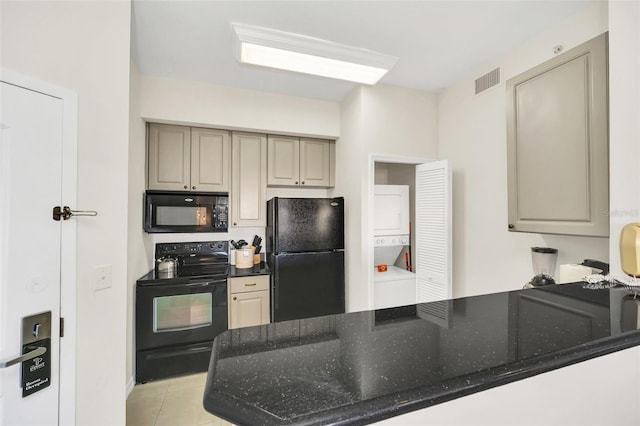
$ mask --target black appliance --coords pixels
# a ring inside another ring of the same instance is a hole
[[[267,257],[271,272],[271,317],[273,322],[327,315],[345,312],[344,224],[344,198],[283,198],[275,197],[267,202]]]
[[[213,339],[228,328],[227,284],[228,268],[228,241],[210,241],[208,242],[170,243],[156,244],[155,255],[156,261],[168,257],[177,259],[177,276],[172,278],[159,278],[156,268],[136,282],[136,383],[143,383],[153,380],[206,371],[210,360]]]
[[[155,191],[146,191],[145,195],[144,230],[149,233],[169,233],[224,232],[228,231],[228,193],[163,192]]]

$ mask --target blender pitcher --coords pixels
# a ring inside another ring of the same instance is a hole
[[[524,288],[536,287],[555,284],[553,277],[555,273],[556,264],[557,260],[558,250],[554,248],[544,247],[532,247],[531,249],[533,270],[535,275],[525,286]]]

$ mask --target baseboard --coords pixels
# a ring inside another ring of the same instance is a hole
[[[132,391],[135,385],[135,381],[133,377],[133,375],[128,382],[127,385],[126,390],[126,394],[127,398]]]

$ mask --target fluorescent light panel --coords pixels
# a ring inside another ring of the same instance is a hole
[[[395,65],[397,58],[362,49],[356,48],[306,36],[240,24],[231,24],[235,34],[234,54],[239,62],[244,63],[350,81],[373,85]]]

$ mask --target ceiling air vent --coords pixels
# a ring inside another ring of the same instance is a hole
[[[500,83],[500,68],[497,68],[482,76],[475,80],[475,94],[479,94],[483,91]]]

